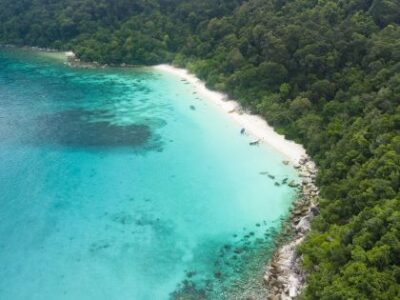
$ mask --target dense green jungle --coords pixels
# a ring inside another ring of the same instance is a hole
[[[304,145],[319,169],[317,182],[320,189],[320,215],[314,220],[312,231],[298,250],[304,259],[304,267],[308,274],[302,299],[400,299],[400,33],[400,0],[115,0],[0,0],[0,43],[21,46],[35,46],[74,51],[81,60],[109,64],[150,65],[168,63],[187,68],[206,82],[209,88],[224,92],[241,103],[247,109],[262,116],[279,132]]]

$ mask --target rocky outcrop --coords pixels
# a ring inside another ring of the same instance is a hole
[[[71,51],[67,51],[69,52],[65,52],[65,53],[67,60],[66,64],[72,67],[87,69],[104,68],[110,67],[121,68],[131,68],[139,66],[137,65],[133,65],[124,63],[118,64],[102,64],[95,61],[87,62],[88,61],[83,61],[76,56],[76,54]]]
[[[102,67],[104,68],[108,66],[109,65],[102,65],[97,62],[85,62],[80,60],[72,51],[69,51],[65,53],[67,60],[67,64],[72,67],[84,68],[87,69],[98,68]]]
[[[302,182],[299,184],[290,181],[289,186],[299,188],[298,199],[295,201],[291,210],[291,216],[287,224],[285,232],[291,232],[293,236],[288,243],[284,244],[277,249],[267,267],[264,277],[265,282],[269,287],[269,291],[268,300],[289,300],[296,299],[299,295],[304,285],[306,275],[301,266],[302,258],[297,253],[296,248],[304,239],[306,234],[310,231],[311,221],[315,215],[319,213],[318,204],[318,199],[319,191],[315,184],[317,170],[314,162],[310,161],[308,157],[302,157],[294,167],[298,170]]]

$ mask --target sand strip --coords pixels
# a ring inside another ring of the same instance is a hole
[[[296,248],[303,240],[305,236],[310,230],[310,223],[315,214],[318,209],[318,189],[315,185],[315,180],[317,171],[314,163],[310,161],[303,146],[287,139],[282,135],[278,134],[266,121],[259,116],[244,112],[239,103],[229,99],[225,94],[209,90],[202,81],[186,70],[169,65],[156,65],[155,69],[171,73],[176,75],[194,85],[197,92],[220,108],[223,112],[227,114],[257,140],[259,140],[272,147],[284,155],[293,165],[298,171],[302,181],[299,187],[299,197],[293,202],[292,214],[289,221],[291,227],[294,232],[292,239],[278,248],[275,252],[271,260],[267,263],[264,279],[270,290],[267,300],[273,300],[277,299],[286,300],[292,300],[297,298],[304,287],[305,274],[301,267],[301,257],[297,256]]]
[[[302,157],[307,156],[303,146],[292,141],[286,139],[285,136],[279,134],[263,119],[260,116],[254,115],[244,112],[239,103],[228,99],[227,95],[222,93],[210,90],[206,87],[204,82],[199,79],[194,75],[189,73],[187,70],[164,64],[155,66],[154,69],[164,71],[176,75],[194,85],[197,92],[220,108],[225,113],[229,114],[233,120],[246,130],[255,139],[265,143],[272,147],[288,158],[293,164],[297,164]]]

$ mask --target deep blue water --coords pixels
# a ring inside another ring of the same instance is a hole
[[[245,251],[258,243],[265,247],[271,242],[266,233],[279,229],[280,221],[287,213],[296,192],[285,185],[274,185],[286,178],[296,178],[295,171],[282,164],[283,156],[266,146],[249,147],[250,138],[239,135],[240,127],[195,92],[195,87],[170,74],[148,68],[134,69],[105,69],[87,70],[70,68],[52,57],[30,51],[2,49],[0,55],[0,299],[133,299],[138,300],[167,299],[183,280],[189,278],[200,285],[210,279],[217,281],[219,276],[233,276],[232,269],[243,267]],[[225,254],[232,262],[221,261],[221,248]],[[265,171],[276,176],[274,180],[266,176]]]

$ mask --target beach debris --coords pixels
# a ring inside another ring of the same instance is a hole
[[[245,134],[245,128],[242,128],[240,131],[241,136],[242,135]]]
[[[252,146],[259,145],[261,140],[259,138],[258,140],[250,142],[249,145]]]

